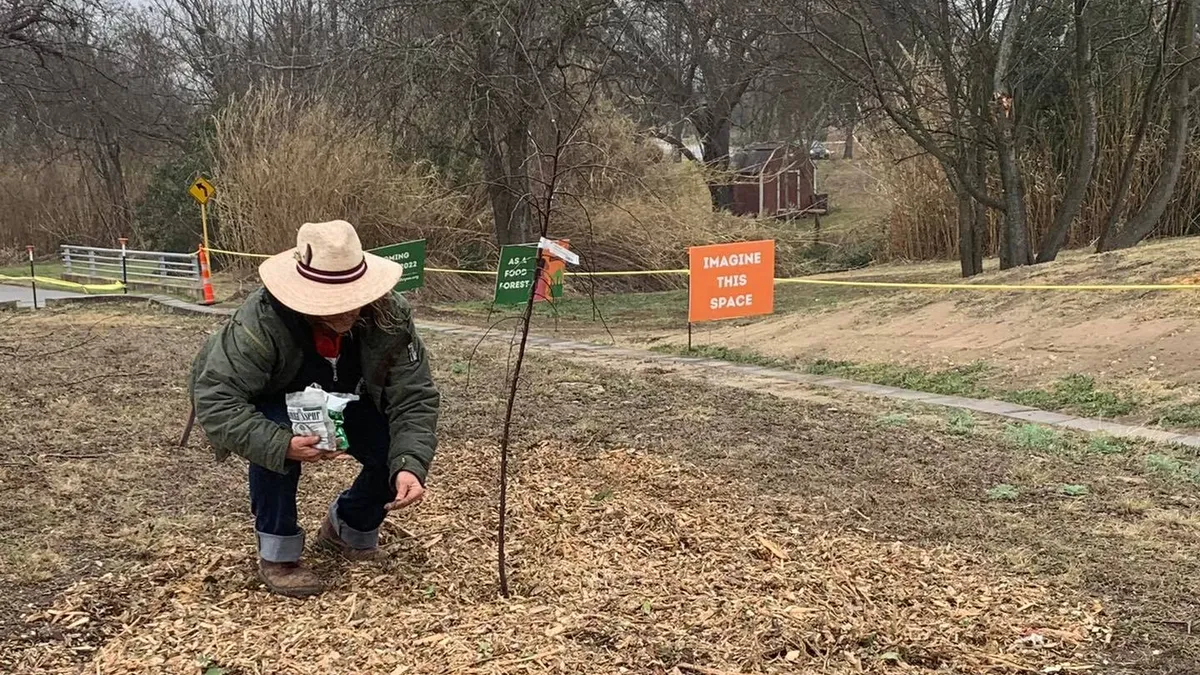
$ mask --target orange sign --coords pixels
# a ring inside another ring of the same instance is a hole
[[[768,314],[773,313],[774,271],[774,240],[765,240],[695,247],[689,248],[689,322],[693,323]]]
[[[534,292],[535,301],[553,301],[559,299],[562,295],[563,285],[566,269],[566,262],[543,248],[539,253],[543,259],[542,273],[537,282]],[[563,239],[554,242],[565,248],[569,247],[569,240]]]

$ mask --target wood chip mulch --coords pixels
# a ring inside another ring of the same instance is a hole
[[[498,598],[495,565],[495,447],[443,447],[430,497],[418,510],[385,523],[386,561],[354,565],[316,555],[312,560],[333,585],[325,595],[304,602],[272,596],[254,579],[250,520],[218,516],[204,532],[164,538],[151,559],[130,569],[84,579],[59,596],[52,608],[25,618],[32,632],[45,637],[18,654],[20,673],[381,673],[681,673],[1073,673],[1093,666],[1089,659],[1110,635],[1099,603],[1004,573],[965,552],[888,542],[849,528],[831,532],[827,521],[806,511],[803,500],[763,497],[723,477],[634,450],[595,451],[583,456],[569,447],[548,443],[519,452],[512,488],[510,545],[513,598]],[[352,473],[341,468],[301,485],[306,518],[320,517],[326,498]]]

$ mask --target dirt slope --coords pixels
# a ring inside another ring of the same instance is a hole
[[[1010,385],[1038,385],[1070,373],[1082,373],[1149,392],[1174,390],[1173,394],[1190,400],[1200,394],[1200,350],[1195,347],[1200,328],[1200,288],[1193,291],[1143,292],[1116,291],[1034,292],[894,290],[849,291],[822,289],[833,300],[824,306],[747,322],[708,325],[700,329],[701,343],[748,349],[775,357],[900,363],[933,367],[983,362],[996,366],[996,377]],[[1003,272],[993,270],[967,282],[957,278],[954,263],[890,265],[825,277],[830,279],[983,284],[1112,284],[1191,283],[1200,277],[1200,239],[1162,241],[1129,251],[1098,255],[1070,251],[1057,263]],[[654,333],[651,338],[677,344],[684,340],[679,331]]]

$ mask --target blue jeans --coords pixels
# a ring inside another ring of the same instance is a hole
[[[344,414],[344,427],[349,444],[348,453],[363,465],[356,479],[329,507],[329,519],[338,535],[353,548],[367,549],[377,546],[379,527],[386,516],[385,505],[395,499],[395,489],[388,470],[390,436],[387,418],[366,400],[349,403]],[[260,558],[272,562],[294,562],[300,559],[304,546],[304,531],[297,522],[297,492],[301,471],[301,463],[287,460],[285,473],[277,473],[253,463],[249,464],[249,486],[251,509],[254,516]],[[281,399],[258,404],[257,409],[272,421],[290,427],[285,402]]]

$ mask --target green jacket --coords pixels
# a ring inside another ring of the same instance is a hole
[[[206,434],[220,462],[233,453],[273,471],[284,473],[286,454],[293,435],[291,429],[268,420],[251,402],[262,395],[279,393],[298,376],[302,360],[302,347],[273,306],[269,295],[262,289],[252,294],[223,328],[211,336],[194,361],[189,384],[197,421]],[[372,322],[359,334],[363,379],[363,393],[390,421],[389,475],[405,470],[414,473],[423,484],[436,450],[436,428],[441,398],[432,381],[427,352],[416,333],[409,304],[398,294],[393,295],[399,315],[396,328],[385,329]]]

